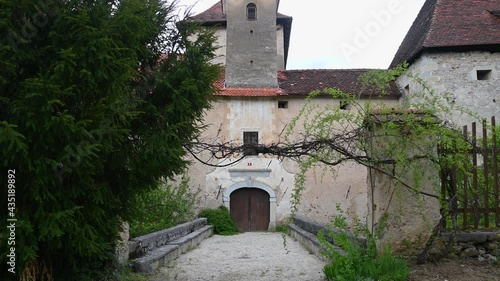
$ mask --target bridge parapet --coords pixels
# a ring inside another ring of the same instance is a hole
[[[132,261],[133,266],[136,271],[151,274],[155,269],[176,258],[199,244],[205,239],[211,236],[213,232],[213,227],[207,224],[207,218],[200,218],[193,221],[142,236],[134,238],[129,241],[129,257]]]

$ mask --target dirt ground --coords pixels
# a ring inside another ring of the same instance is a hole
[[[409,281],[469,281],[500,281],[500,264],[475,260],[476,259],[444,259],[436,264],[430,263],[422,265],[411,265],[410,268]]]

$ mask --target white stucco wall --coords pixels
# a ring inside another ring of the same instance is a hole
[[[412,64],[407,71],[417,75],[425,80],[438,95],[448,92],[452,94],[452,101],[458,105],[466,107],[476,113],[481,117],[486,118],[493,116],[500,116],[500,53],[480,52],[449,52],[447,53],[425,53]],[[406,76],[401,76],[397,81],[398,85],[403,89],[409,85],[409,98],[416,92],[421,91],[420,85]],[[452,117],[454,122],[460,125],[467,125],[476,120],[469,116],[461,115],[455,111]],[[476,70],[492,70],[490,80],[477,81]]]

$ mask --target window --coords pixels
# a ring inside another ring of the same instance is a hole
[[[492,71],[490,70],[477,70],[476,72],[477,76],[477,80],[490,80],[492,75]]]
[[[278,108],[283,109],[284,109],[288,108],[288,101],[278,101]]]
[[[243,134],[243,138],[244,150],[243,148],[244,155],[257,155],[257,151],[256,147],[258,144],[258,132],[244,132]]]
[[[256,20],[257,18],[257,8],[255,4],[253,3],[251,3],[247,5],[247,20],[252,21]]]
[[[410,86],[408,85],[404,87],[404,92],[405,96],[408,96],[410,93]]]
[[[351,106],[350,108],[350,105],[348,101],[340,101],[340,105],[339,105],[341,110],[350,110]]]

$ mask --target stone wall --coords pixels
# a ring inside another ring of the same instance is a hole
[[[489,118],[492,116],[500,116],[500,53],[480,52],[437,52],[435,53],[425,53],[409,67],[408,72],[417,75],[425,80],[438,95],[442,95],[447,92],[451,94],[451,98],[450,102],[467,108],[484,118]],[[420,85],[411,79],[403,75],[397,79],[397,83],[401,89],[405,94],[405,98],[411,98],[412,94],[423,91]],[[467,125],[474,121],[474,118],[460,114],[459,112],[455,111],[452,116],[454,121],[460,125]],[[489,80],[477,80],[477,70],[491,70]]]
[[[475,258],[481,261],[500,261],[500,232],[473,232],[469,233],[457,233],[456,238],[456,244],[454,245],[450,254],[455,257],[468,258]],[[449,240],[449,233],[444,233],[440,242],[441,247],[446,243],[444,242]],[[434,249],[435,254],[439,253],[440,248]]]
[[[370,202],[368,206],[368,226],[373,234],[383,225],[378,242],[379,249],[383,249],[387,245],[391,246],[393,251],[404,253],[409,250],[415,250],[425,242],[440,218],[439,186],[439,167],[426,157],[432,157],[433,152],[437,154],[437,148],[433,136],[422,134],[411,135],[411,127],[405,127],[404,121],[396,114],[373,116],[374,124],[368,139],[372,147],[369,155],[372,159],[381,161],[397,159],[402,157],[414,160],[385,164],[378,164],[375,169],[370,169],[368,179],[368,197]],[[391,119],[389,129],[383,126]],[[407,244],[413,244],[414,248],[408,249]],[[401,134],[401,130],[407,134],[404,138]],[[399,124],[399,127],[394,128],[395,124]]]

